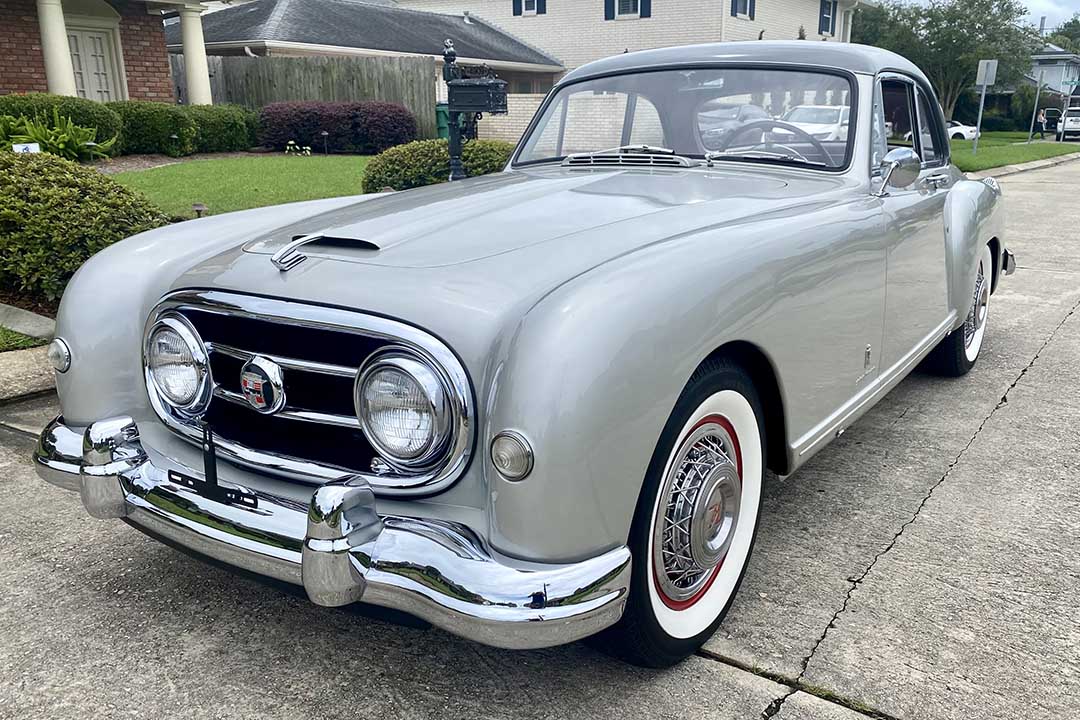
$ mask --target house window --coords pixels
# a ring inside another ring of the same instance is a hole
[[[748,16],[749,14],[749,10],[750,0],[734,0],[734,5],[735,15]]]
[[[837,9],[837,4],[836,0],[821,0],[820,4],[819,19],[819,26],[818,33],[824,35],[831,35],[835,34],[835,29]]]
[[[639,0],[618,0],[617,5],[618,16],[627,15],[635,16],[639,14]]]
[[[537,0],[524,0],[524,12],[527,14],[536,14],[536,8]]]

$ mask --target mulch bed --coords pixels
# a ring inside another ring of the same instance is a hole
[[[0,289],[0,302],[9,305],[55,319],[60,301],[33,301],[8,290]]]
[[[246,157],[252,154],[260,154],[247,151],[241,152],[207,153],[175,158],[160,154],[128,155],[100,160],[87,164],[107,175],[130,171],[143,170],[184,162],[212,159]]]

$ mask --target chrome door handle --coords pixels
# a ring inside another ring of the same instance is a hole
[[[939,174],[934,174],[927,177],[923,181],[926,186],[931,186],[935,189],[937,189],[948,186],[951,180],[950,175],[943,173],[937,173]]]

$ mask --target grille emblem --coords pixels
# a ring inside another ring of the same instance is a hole
[[[240,378],[240,384],[243,395],[250,406],[257,411],[264,414],[272,414],[277,412],[285,406],[285,397],[281,367],[269,359],[262,356],[255,356],[242,367]]]

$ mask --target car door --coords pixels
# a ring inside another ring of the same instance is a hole
[[[932,95],[908,76],[889,73],[879,77],[875,94],[875,110],[883,127],[889,128],[886,150],[901,146],[913,146],[923,160],[919,180],[905,188],[888,187],[880,199],[885,226],[886,264],[886,305],[881,360],[884,375],[907,362],[912,354],[933,341],[948,312],[944,205],[953,177],[949,169],[948,146],[942,118]]]

